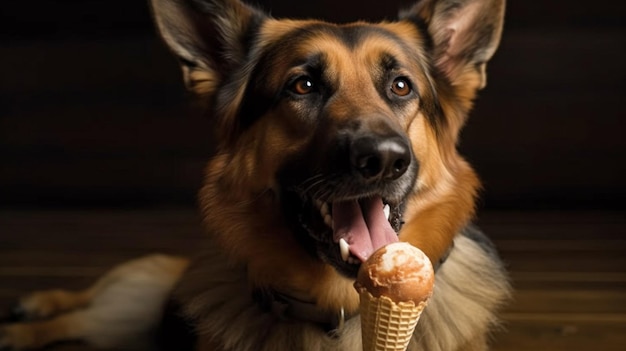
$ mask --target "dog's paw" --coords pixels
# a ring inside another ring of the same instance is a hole
[[[44,291],[40,292],[35,292],[22,297],[9,311],[7,315],[9,321],[17,322],[20,321],[30,321],[48,318],[64,311],[62,304],[62,301],[59,301],[59,292],[55,291]]]
[[[26,350],[32,348],[34,341],[32,333],[30,333],[30,329],[26,326],[21,324],[11,324],[7,325],[0,325],[0,351],[15,351]]]

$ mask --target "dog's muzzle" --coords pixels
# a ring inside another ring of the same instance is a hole
[[[352,123],[348,123],[341,128],[320,131],[307,150],[288,164],[280,178],[281,188],[285,190],[281,195],[285,217],[293,225],[295,236],[308,251],[347,276],[354,277],[361,263],[380,247],[398,240],[397,234],[401,227],[405,198],[413,188],[419,165],[413,154],[407,135],[384,116],[369,116]]]

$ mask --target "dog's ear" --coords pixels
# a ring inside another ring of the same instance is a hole
[[[245,63],[248,36],[262,21],[265,16],[259,11],[237,0],[151,0],[153,17],[159,32],[165,42],[179,59],[183,72],[185,84],[190,91],[201,95],[212,94],[225,76]]]
[[[505,0],[422,0],[410,9],[400,13],[401,18],[415,21],[421,25],[425,25],[432,39],[433,49],[433,57],[439,70],[444,73],[453,84],[466,84],[472,81],[475,89],[482,89],[486,84],[486,64],[495,52],[500,40],[503,24],[505,4]]]

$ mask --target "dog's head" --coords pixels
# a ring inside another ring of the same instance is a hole
[[[503,0],[457,0],[423,1],[401,14],[399,21],[374,24],[360,22],[338,25],[317,21],[276,20],[237,0],[153,0],[154,17],[162,37],[180,60],[186,86],[206,103],[215,122],[218,153],[209,166],[207,181],[202,197],[209,227],[226,241],[238,241],[231,248],[249,261],[243,245],[251,252],[270,239],[277,248],[279,240],[293,242],[312,257],[329,264],[344,275],[353,276],[359,264],[377,248],[395,240],[402,224],[404,211],[414,197],[435,198],[428,191],[436,188],[447,177],[453,177],[460,161],[455,148],[457,137],[477,90],[485,85],[485,64],[493,54],[499,40],[502,23]],[[233,229],[244,225],[276,232],[232,237]]]

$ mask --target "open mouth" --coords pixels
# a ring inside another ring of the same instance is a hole
[[[337,140],[327,142],[328,146],[321,153],[318,148],[312,148],[304,154],[293,156],[279,172],[277,181],[284,218],[290,226],[294,236],[308,253],[333,267],[340,273],[351,278],[355,277],[362,262],[366,261],[379,248],[398,241],[398,233],[401,227],[405,201],[415,183],[420,164],[411,153],[410,144],[404,134],[392,130],[383,135],[361,131],[357,132],[347,129],[338,133]]]
[[[304,199],[298,195],[300,207],[295,205],[293,196],[287,210],[294,211],[298,219],[296,231],[298,239],[314,254],[343,274],[350,277],[355,277],[359,267],[377,249],[390,243],[398,241],[398,232],[402,224],[401,215],[401,205],[389,203],[379,195],[370,195],[366,196],[326,202],[318,199]]]

